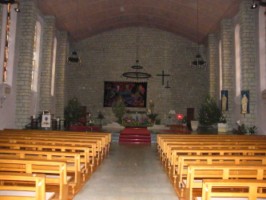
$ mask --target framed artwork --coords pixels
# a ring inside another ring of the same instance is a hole
[[[228,111],[228,90],[221,90],[221,109],[224,113],[224,111]]]
[[[250,100],[249,90],[242,90],[241,93],[241,114],[246,114],[250,113],[250,108],[249,104]]]
[[[126,107],[146,107],[147,91],[147,82],[121,82],[105,81],[104,84],[104,107],[111,107],[114,103],[122,98],[122,100],[125,104]]]

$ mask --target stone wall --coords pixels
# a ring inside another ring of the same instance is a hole
[[[209,86],[210,84],[210,91],[209,89],[210,96],[216,99],[217,99],[217,103],[219,99],[219,42],[217,34],[209,34],[208,39],[208,63],[210,79]]]
[[[30,0],[26,0],[21,2],[21,11],[18,18],[19,33],[18,37],[19,45],[19,54],[17,70],[17,78],[16,87],[17,85],[16,94],[16,111],[15,120],[17,128],[23,128],[29,123],[29,119],[31,96],[31,83],[32,67],[33,49],[34,35],[36,19],[37,15],[36,8],[34,2]]]
[[[258,32],[257,25],[257,19],[258,15],[257,10],[253,10],[249,8],[250,6],[250,1],[246,0],[243,0],[240,7],[240,27],[241,49],[241,90],[249,90],[250,97],[249,101],[250,107],[250,113],[245,115],[241,115],[241,119],[245,124],[252,125],[256,124],[257,118],[258,106],[257,108],[258,89],[257,84],[258,86],[259,75],[260,74],[256,73],[258,66],[258,61],[257,63],[258,58],[257,54],[258,50],[257,43],[257,36]]]
[[[68,42],[68,36],[66,32],[60,31],[57,35],[57,58],[56,62],[55,79],[55,116],[57,117],[64,118],[64,114],[65,96],[65,70],[67,58]]]
[[[234,111],[234,107],[235,85],[235,66],[233,60],[234,62],[234,31],[233,20],[231,19],[223,19],[221,23],[221,34],[222,56],[222,80],[223,86],[222,84],[222,89],[228,91],[228,110],[223,114],[226,116],[229,126],[232,126],[232,116]]]
[[[131,66],[135,63],[137,46],[138,50],[140,63],[147,72],[151,73],[153,77],[148,80],[148,95],[147,100],[153,100],[155,104],[155,112],[160,114],[162,120],[166,118],[169,111],[173,109],[177,112],[186,114],[186,108],[191,107],[196,108],[196,113],[199,105],[209,92],[209,70],[197,69],[190,67],[190,62],[194,59],[198,49],[196,44],[186,39],[173,34],[155,29],[130,27],[103,33],[82,41],[72,46],[72,49],[77,50],[82,60],[82,64],[71,64],[66,67],[66,90],[67,100],[76,97],[82,104],[87,106],[87,110],[91,111],[95,115],[98,111],[102,111],[108,120],[114,120],[111,108],[103,108],[104,85],[104,81],[130,81],[120,76],[124,71],[129,71]],[[167,89],[162,84],[162,78],[156,75],[162,73],[162,70],[171,76],[165,79],[165,84],[168,79],[171,88]],[[136,38],[139,37],[139,44],[136,45]],[[202,52],[206,49],[201,48]]]
[[[45,18],[44,16],[43,35],[43,41],[42,41],[44,45],[42,47],[42,60],[40,68],[41,73],[40,76],[40,111],[45,110],[47,110],[53,113],[52,106],[51,87],[52,69],[53,45],[55,33],[55,18],[51,16],[46,16]]]

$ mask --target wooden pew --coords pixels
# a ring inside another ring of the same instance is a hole
[[[197,193],[200,193],[202,189],[202,181],[205,179],[239,179],[243,180],[247,179],[247,180],[251,179],[258,180],[265,180],[266,178],[266,166],[264,165],[259,166],[255,165],[199,165],[195,165],[197,164],[188,166],[188,173],[186,181],[182,182],[185,187],[184,191],[184,196],[186,200],[193,200],[194,197],[200,195]],[[179,194],[183,194],[182,193],[183,187],[179,193]]]
[[[47,131],[45,132],[37,131],[33,132],[29,131],[25,131],[25,132],[21,131],[15,132],[7,131],[3,133],[5,134],[0,134],[0,138],[5,139],[5,138],[14,139],[41,139],[47,141],[56,141],[71,142],[71,145],[78,145],[78,143],[84,143],[90,145],[96,142],[95,149],[97,156],[97,165],[100,163],[107,154],[109,150],[110,144],[109,139],[110,141],[111,134],[88,134],[84,133],[82,134],[78,134],[66,132],[51,132]]]
[[[262,150],[266,151],[266,143],[264,144],[237,144],[226,143],[222,144],[206,144],[200,145],[196,144],[186,145],[180,145],[168,146],[166,154],[164,155],[168,156],[162,160],[162,161],[166,168],[168,164],[172,165],[169,162],[173,152],[175,151],[173,150],[182,150],[180,149],[188,150],[199,149],[206,150],[211,149],[215,150],[218,149],[222,150],[227,149],[231,150],[232,149],[240,149],[247,150],[251,149]]]
[[[66,162],[67,164],[67,175],[70,176],[74,176],[73,180],[70,181],[69,184],[72,188],[72,193],[74,194],[79,188],[82,182],[82,180],[85,181],[85,160],[81,161],[81,157],[79,153],[68,152],[40,151],[21,150],[7,149],[0,149],[0,159],[16,159],[37,160],[44,160],[59,161]]]
[[[178,165],[175,172],[173,176],[173,179],[177,179],[178,187],[184,187],[182,184],[184,179],[186,179],[188,171],[188,166],[191,165],[197,164],[198,165],[217,165],[215,164],[224,165],[266,165],[266,156],[190,156],[184,155],[186,156],[179,156],[178,161]],[[174,185],[176,181],[174,180]]]
[[[68,136],[77,138],[81,138],[88,137],[86,138],[92,137],[96,137],[101,138],[104,142],[105,146],[107,147],[106,149],[108,152],[112,138],[111,137],[111,133],[101,132],[88,132],[90,133],[84,132],[77,132],[63,131],[59,131],[41,130],[28,130],[14,129],[8,130],[6,129],[2,132],[7,135],[10,134],[19,134],[23,135],[27,134],[40,135],[45,135],[49,134],[51,136],[62,136],[62,138],[68,137]]]
[[[37,138],[22,138],[24,139],[2,138],[0,136],[0,147],[2,143],[21,144],[25,144],[44,145],[50,145],[54,146],[59,145],[65,146],[82,147],[90,148],[94,155],[95,156],[91,156],[92,163],[96,166],[98,166],[100,163],[102,159],[101,157],[101,153],[99,153],[100,150],[96,151],[97,147],[98,144],[98,148],[101,149],[100,141],[96,141],[94,140],[79,142],[74,140],[70,140],[66,141],[67,140],[62,140],[54,138],[50,138],[48,139],[36,137]],[[97,153],[98,151],[98,155]]]
[[[178,160],[180,155],[249,155],[250,153],[258,151],[258,155],[265,155],[266,153],[266,148],[265,150],[262,146],[262,149],[254,147],[242,145],[234,145],[234,148],[233,146],[224,144],[225,145],[210,145],[196,146],[196,145],[191,148],[189,147],[182,147],[173,149],[169,158],[167,158],[167,162],[163,163],[169,173],[169,176],[172,172],[174,174],[176,169],[178,165]]]
[[[266,137],[262,135],[253,135],[255,136],[245,135],[185,135],[187,136],[181,135],[183,136],[177,135],[179,136],[172,134],[157,134],[157,142],[158,150],[162,149],[165,142],[169,142],[176,141],[183,142],[181,143],[186,144],[186,142],[198,142],[199,145],[201,143],[199,142],[210,141],[216,141],[218,145],[219,143],[220,142],[231,141],[235,142],[242,141],[265,141],[266,139]]]
[[[234,200],[235,198],[239,200],[239,198],[244,199],[254,200],[261,199],[266,199],[266,181],[254,180],[221,180],[217,179],[215,180],[211,179],[209,180],[203,180],[202,195],[202,197],[196,197],[196,200],[209,200],[215,197],[217,199],[223,199]]]
[[[11,149],[24,150],[43,151],[52,151],[57,152],[55,151],[62,152],[76,152],[80,154],[82,159],[86,162],[85,163],[86,174],[93,172],[95,166],[94,162],[95,152],[92,151],[94,150],[87,147],[68,146],[58,145],[45,145],[31,144],[27,144],[7,143],[0,143],[0,149]]]
[[[266,144],[266,140],[259,139],[255,140],[241,139],[233,141],[225,139],[225,140],[221,138],[221,139],[217,140],[216,138],[207,138],[203,140],[201,140],[197,139],[192,141],[171,139],[169,140],[164,141],[161,146],[159,152],[162,162],[167,162],[171,155],[171,151],[175,149],[184,148],[193,148],[196,146],[204,148],[208,147],[211,148],[222,146],[227,145],[229,149],[230,148],[239,148],[239,146],[242,146],[246,148],[253,149],[265,149]]]
[[[179,156],[186,155],[191,155],[214,156],[242,156],[240,155],[247,156],[266,156],[266,150],[248,149],[191,149],[182,149],[178,150],[173,150],[171,157],[170,163],[168,171],[170,174],[171,170],[174,174],[176,170],[176,167],[174,166],[178,166],[178,160]]]
[[[68,198],[68,181],[66,168],[66,164],[65,162],[53,161],[33,160],[15,159],[0,159],[0,172],[6,172],[10,173],[10,172],[34,174],[45,174],[46,182],[47,185],[58,185],[59,187],[59,199],[62,200],[67,200]]]
[[[30,199],[35,200],[33,199],[44,200],[49,200],[53,198],[55,194],[53,193],[55,192],[46,192],[45,181],[45,175],[39,174],[29,174],[23,173],[25,174],[13,173],[0,173],[0,200],[21,200]],[[12,183],[14,184],[10,184],[10,182]]]

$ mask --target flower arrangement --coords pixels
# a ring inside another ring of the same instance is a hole
[[[223,116],[225,115],[221,115],[219,119],[219,123],[226,123],[227,121],[225,117]]]
[[[147,116],[150,120],[151,122],[155,122],[156,118],[157,118],[158,114],[154,113],[149,113],[151,114],[147,114]]]
[[[257,129],[257,127],[253,125],[254,126],[251,126],[247,127],[243,122],[242,124],[240,120],[239,119],[236,123],[237,125],[237,129],[235,129],[232,131],[236,134],[242,135],[245,134],[249,134],[251,135],[256,133]]]
[[[143,117],[139,119],[136,119],[132,117],[126,116],[124,117],[123,117],[122,121],[122,125],[126,127],[145,127],[152,126],[152,124],[148,117]]]

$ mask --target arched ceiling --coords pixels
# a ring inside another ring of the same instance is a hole
[[[200,42],[204,40],[208,34],[217,30],[220,25],[220,21],[224,18],[228,18],[232,17],[237,13],[241,0],[197,0],[182,0],[38,0],[37,3],[39,8],[44,15],[52,15],[56,17],[56,25],[59,29],[69,32],[70,36],[74,41],[78,41],[103,32],[119,28],[133,26],[141,26],[157,28],[162,30],[171,32],[182,36],[196,42]],[[197,9],[198,11],[198,21],[197,18]]]

